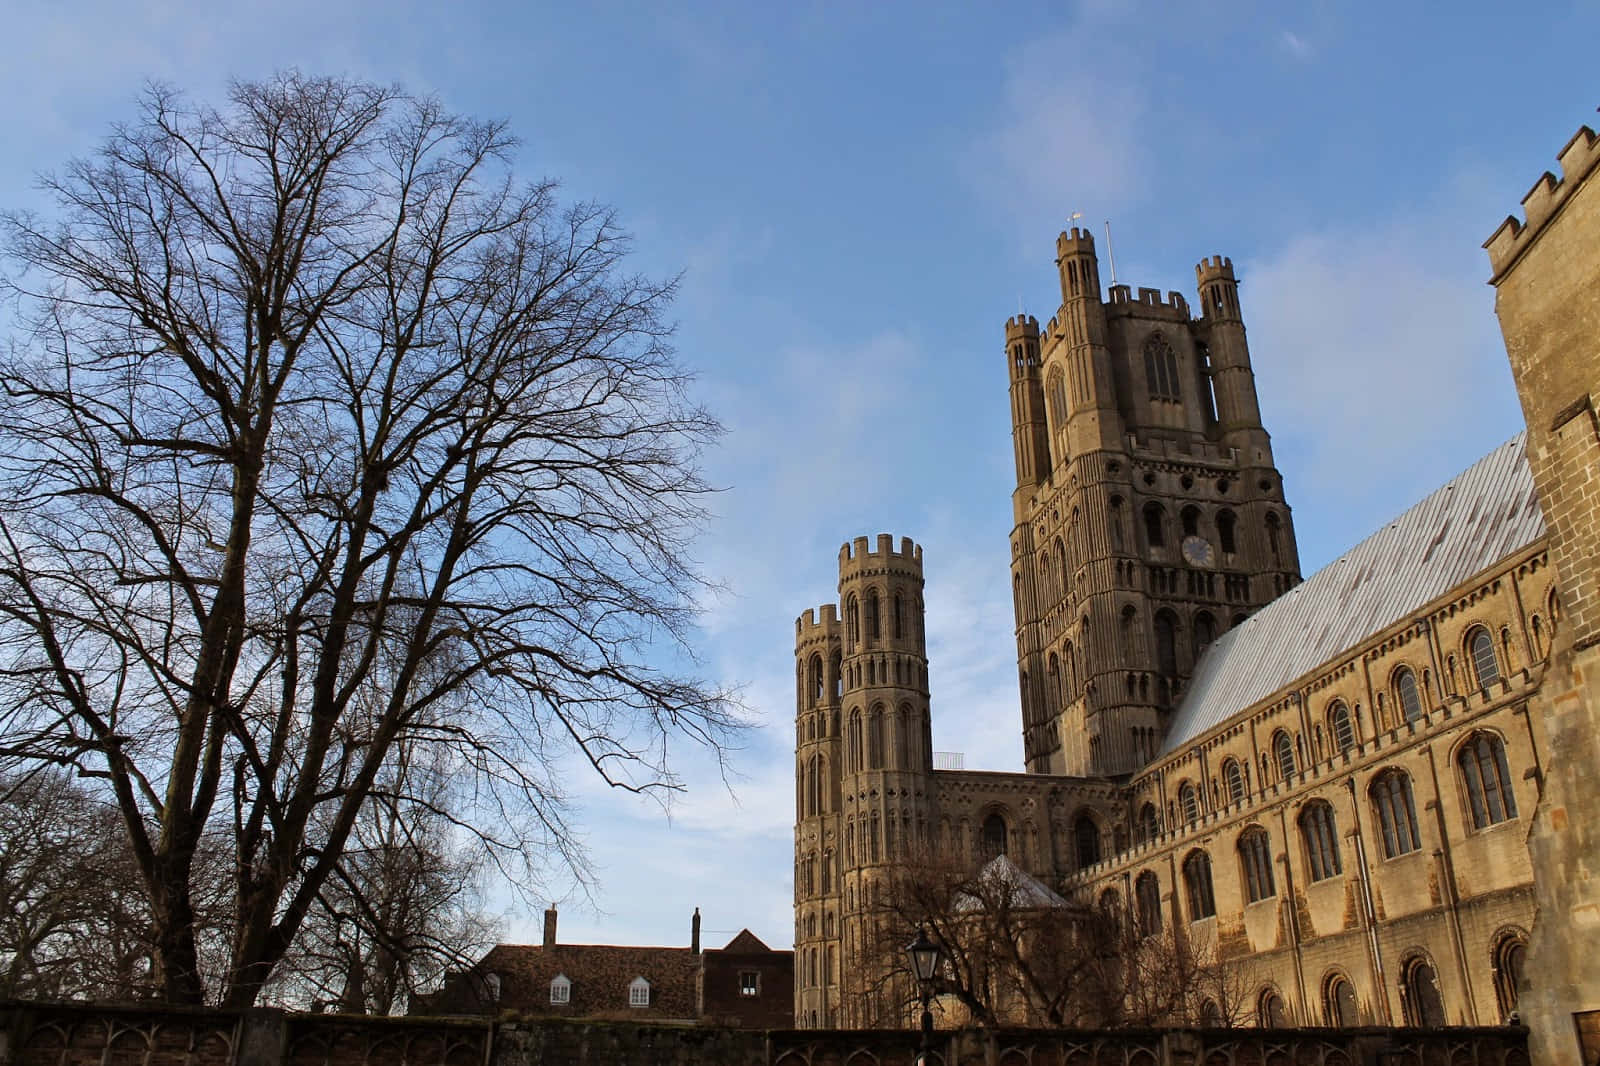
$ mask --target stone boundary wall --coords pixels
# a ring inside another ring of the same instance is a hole
[[[907,1031],[747,1030],[602,1021],[366,1017],[298,1014],[272,1010],[190,1010],[152,1006],[0,1002],[0,1066],[915,1066],[918,1034]],[[1529,1066],[1525,1028],[1381,1029],[1240,1029],[1121,1031],[960,1030],[936,1033],[929,1066]]]

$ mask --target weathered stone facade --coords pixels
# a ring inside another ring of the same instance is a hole
[[[1600,388],[1600,138],[1584,126],[1559,154],[1562,179],[1545,172],[1523,201],[1526,223],[1509,217],[1486,242],[1496,291],[1496,307],[1528,429],[1529,460],[1550,528],[1549,553],[1560,580],[1564,624],[1555,637],[1548,676],[1531,702],[1531,713],[1548,734],[1551,756],[1543,767],[1543,793],[1527,837],[1535,874],[1537,911],[1528,963],[1532,975],[1523,1007],[1530,1026],[1530,1048],[1538,1061],[1569,1066],[1600,1060],[1600,854],[1600,791],[1593,776],[1600,763],[1600,428],[1595,410]]]
[[[922,549],[860,538],[840,552],[839,604],[804,613],[797,624],[796,1025],[825,1028],[892,1021],[862,960],[872,902],[919,851],[974,864],[997,849],[1065,893],[1120,903],[1143,922],[1172,923],[1233,961],[1258,1020],[1305,1025],[1498,1024],[1515,1009],[1533,1009],[1540,1061],[1578,1062],[1574,1017],[1600,1008],[1600,955],[1584,947],[1600,924],[1596,839],[1600,796],[1589,776],[1600,758],[1600,447],[1593,397],[1600,396],[1600,191],[1593,181],[1600,146],[1586,129],[1562,154],[1564,182],[1546,177],[1529,197],[1527,226],[1510,222],[1490,240],[1499,312],[1530,427],[1302,585],[1290,513],[1259,413],[1232,263],[1218,256],[1197,266],[1201,315],[1178,294],[1114,285],[1102,301],[1092,237],[1073,229],[1056,242],[1063,305],[1045,328],[1020,315],[1004,328],[1017,470],[1011,541],[1025,774],[935,770],[922,616]],[[1526,988],[1518,988],[1537,905],[1542,921]]]

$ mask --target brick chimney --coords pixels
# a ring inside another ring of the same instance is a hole
[[[543,942],[543,947],[547,949],[553,948],[556,944],[557,930],[557,909],[552,905],[544,911]]]
[[[700,913],[698,907],[696,907],[692,916],[691,931],[691,953],[695,955],[699,955],[701,950],[700,945],[701,919]]]

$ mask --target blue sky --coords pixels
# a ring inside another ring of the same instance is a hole
[[[255,78],[284,67],[401,83],[469,114],[506,118],[523,139],[520,170],[562,179],[570,196],[610,201],[637,237],[636,266],[659,275],[684,270],[677,346],[730,431],[707,465],[725,491],[698,553],[727,594],[709,602],[699,651],[709,674],[743,684],[757,727],[736,757],[732,795],[706,761],[682,750],[679,765],[690,788],[670,810],[572,779],[599,879],[588,896],[556,886],[566,942],[683,943],[695,905],[714,944],[747,926],[776,947],[791,943],[793,621],[800,610],[834,598],[836,549],[854,535],[907,534],[925,545],[935,747],[965,752],[968,767],[1021,769],[1007,572],[1012,472],[1001,327],[1020,304],[1043,321],[1057,306],[1052,239],[1073,211],[1113,227],[1119,280],[1193,294],[1193,264],[1218,252],[1235,260],[1260,394],[1309,573],[1520,428],[1479,246],[1600,101],[1600,8],[1590,5],[1140,3],[673,5],[406,2],[17,3],[5,18],[12,53],[0,76],[0,206],[42,206],[31,175],[91,149],[150,77],[217,101],[229,77]],[[504,894],[510,939],[538,939],[538,909]]]

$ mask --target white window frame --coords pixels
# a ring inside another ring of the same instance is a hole
[[[630,984],[628,989],[629,999],[629,1006],[633,1008],[644,1008],[650,1006],[650,997],[651,987],[649,982],[642,976],[638,976]]]
[[[559,973],[551,982],[549,1000],[551,1005],[569,1005],[571,998],[571,980],[563,973]]]

